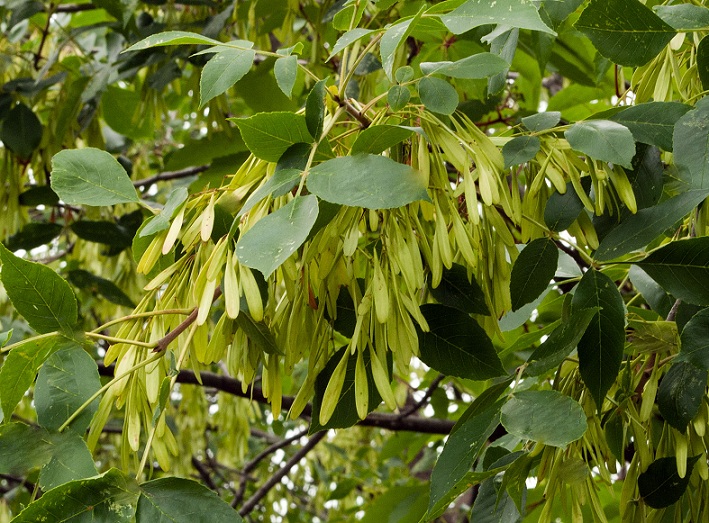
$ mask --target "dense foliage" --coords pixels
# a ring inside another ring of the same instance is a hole
[[[709,513],[708,453],[709,279],[709,13],[705,0],[495,0],[233,0],[98,0],[76,3],[9,0],[0,5],[0,240],[0,492],[0,521],[393,521],[708,521]]]

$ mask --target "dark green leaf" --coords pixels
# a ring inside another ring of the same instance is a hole
[[[225,92],[248,73],[253,63],[255,51],[251,49],[253,43],[241,40],[233,42],[244,49],[236,49],[220,47],[218,52],[207,63],[203,69],[200,79],[200,107],[213,98]]]
[[[638,489],[645,503],[652,508],[659,509],[671,506],[681,498],[688,486],[693,468],[700,456],[696,456],[687,459],[687,470],[683,479],[679,477],[675,457],[668,457],[656,459],[638,478]]]
[[[41,205],[50,206],[55,206],[59,201],[59,199],[50,186],[43,185],[41,186],[35,185],[20,194],[18,198],[20,205],[34,207]]]
[[[507,169],[515,165],[523,164],[529,161],[535,157],[541,146],[541,142],[539,138],[535,136],[518,136],[505,144],[502,151],[505,162],[504,168]]]
[[[30,262],[16,257],[0,243],[0,260],[2,264],[2,272],[0,278],[11,301],[16,310],[24,317],[33,329],[40,333],[45,333],[62,330],[71,330],[78,321],[78,311],[76,298],[68,283],[50,268],[38,263]]]
[[[277,343],[273,334],[264,322],[256,322],[246,311],[238,315],[235,321],[239,328],[243,330],[251,342],[262,351],[268,354],[281,354],[283,353]]]
[[[243,521],[239,514],[224,501],[218,497],[216,493],[194,481],[188,479],[173,477],[166,477],[140,484],[141,494],[137,504],[136,519],[137,523],[209,523],[214,521],[239,523]]]
[[[37,223],[33,222],[26,225],[18,232],[8,238],[4,243],[8,250],[12,251],[16,251],[20,249],[29,250],[49,243],[63,231],[63,226],[55,223]]]
[[[470,314],[475,314],[490,315],[484,293],[474,278],[469,279],[467,271],[465,267],[454,263],[450,269],[443,271],[441,282],[438,287],[429,289],[431,293],[436,300],[443,305],[456,308]]]
[[[306,100],[305,111],[306,126],[311,136],[318,139],[322,133],[325,110],[325,104],[324,102],[326,86],[326,80],[319,80],[313,87]]]
[[[504,375],[505,371],[490,339],[482,328],[466,313],[454,308],[437,304],[423,304],[421,310],[431,329],[429,332],[419,332],[419,340],[420,360],[443,374],[476,380],[483,380]]]
[[[474,521],[477,523],[518,523],[522,521],[522,517],[514,502],[507,492],[503,488],[497,485],[502,481],[500,479],[493,477],[482,482],[477,493],[472,510],[470,514],[470,521]]]
[[[279,87],[287,97],[291,98],[293,88],[296,80],[298,67],[298,61],[297,56],[292,55],[277,59],[274,65],[274,74]]]
[[[137,193],[129,177],[124,169],[112,155],[105,151],[93,148],[65,150],[55,154],[52,160],[51,187],[66,204],[83,204],[95,206],[105,206],[123,203],[134,203],[139,201]]]
[[[46,491],[71,481],[93,477],[98,473],[91,454],[86,443],[80,435],[71,431],[60,433],[49,433],[46,438],[39,441],[25,441],[26,449],[31,452],[41,445],[46,444],[51,454],[51,458],[45,463],[40,472],[39,483],[42,489]]]
[[[703,309],[693,316],[685,326],[681,333],[681,349],[679,354],[674,362],[684,361],[688,362],[705,371],[709,371],[709,309]]]
[[[330,419],[324,426],[319,423],[322,401],[331,377],[347,348],[347,346],[332,355],[324,369],[318,374],[315,384],[315,392],[312,403],[312,413],[309,431],[312,434],[322,430],[334,428],[346,428],[354,425],[360,421],[357,413],[355,391],[355,377],[357,356],[352,356],[348,358],[346,371],[342,389],[336,406]],[[370,352],[364,351],[363,356],[368,385],[368,407],[370,412],[378,407],[382,400],[373,378],[371,367]]]
[[[21,159],[28,160],[39,145],[42,139],[43,129],[40,121],[31,109],[23,104],[18,104],[10,110],[0,127],[0,139],[6,148],[10,150]]]
[[[438,512],[442,505],[447,506],[450,501],[448,495],[471,469],[475,461],[482,450],[486,441],[498,425],[500,409],[504,402],[500,401],[481,409],[473,403],[470,408],[473,411],[449,438],[441,453],[431,474],[431,490],[428,511],[429,516]]]
[[[572,311],[591,308],[598,309],[578,344],[579,371],[600,412],[606,394],[615,381],[619,371],[623,355],[625,339],[625,310],[623,300],[614,282],[607,275],[589,268],[576,288],[572,302]]]
[[[419,97],[426,108],[431,112],[449,115],[455,111],[459,102],[458,94],[454,88],[446,81],[439,78],[431,77],[425,77],[420,79],[418,86]]]
[[[531,376],[536,376],[556,367],[575,349],[592,320],[599,311],[595,308],[574,310],[569,321],[557,327],[548,337],[529,357],[526,373]]]
[[[540,391],[523,391],[515,393],[502,407],[500,421],[508,432],[523,439],[530,440],[551,446],[565,447],[570,443],[581,438],[587,429],[586,415],[577,401],[554,390],[544,390]],[[558,422],[563,419],[563,423]]]
[[[289,257],[301,246],[306,239],[316,220],[318,213],[318,201],[314,195],[298,196],[281,208],[259,220],[256,224],[240,236],[235,251],[240,262],[249,267],[257,269],[267,278]]]
[[[351,149],[351,154],[364,153],[379,154],[409,138],[414,132],[412,129],[394,125],[383,124],[371,126],[359,133]]]
[[[572,148],[589,156],[594,159],[610,162],[632,169],[632,160],[635,155],[635,142],[632,134],[628,128],[618,123],[607,120],[587,120],[575,124],[569,129],[564,134]]]
[[[52,430],[59,429],[65,421],[101,387],[96,361],[78,344],[74,343],[54,353],[44,362],[38,374],[34,395],[35,405],[39,424],[45,428]],[[82,412],[83,413],[68,426],[76,432],[83,435],[98,407],[98,398]]]
[[[473,79],[483,79],[506,71],[511,67],[509,63],[499,56],[491,53],[486,52],[472,55],[454,62],[449,61],[431,62],[422,62],[420,66],[422,73],[426,75],[435,74],[440,74],[454,78]]]
[[[592,0],[576,22],[575,27],[589,38],[600,54],[618,64],[626,66],[642,66],[656,56],[676,34],[675,30],[656,15],[638,0]]]
[[[635,196],[637,208],[642,209],[657,205],[663,194],[664,180],[663,182],[664,168],[661,158],[661,151],[656,147],[640,143],[637,146],[637,152],[636,156],[633,160],[633,170],[626,172]],[[622,220],[631,215],[628,210]]]
[[[195,44],[202,45],[222,45],[223,43],[196,33],[181,31],[168,31],[152,35],[138,42],[122,52],[138,51],[153,47],[173,45]]]
[[[709,9],[702,6],[687,4],[679,5],[660,5],[652,7],[656,14],[665,22],[678,31],[690,31],[709,27]]]
[[[522,122],[530,131],[534,131],[536,132],[546,130],[555,127],[559,122],[561,118],[561,113],[557,111],[551,111],[547,112],[541,112],[528,117],[522,118]]]
[[[660,413],[667,423],[681,432],[685,431],[689,423],[698,412],[705,394],[707,383],[707,371],[697,367],[687,362],[677,362],[672,365],[661,381],[657,393],[657,403]]]
[[[709,279],[709,237],[701,237],[674,241],[654,251],[643,260],[636,263],[671,295],[688,303],[698,305],[709,305],[709,287],[705,284]]]
[[[238,219],[252,209],[252,207],[268,196],[277,197],[285,195],[293,189],[301,179],[302,171],[298,169],[286,168],[275,171],[271,178],[270,178],[250,196],[244,205],[238,213],[235,219]]]
[[[0,425],[0,474],[9,474],[23,476],[33,469],[43,466],[51,457],[50,448],[44,444],[48,434],[44,429],[34,426],[29,426],[23,423],[11,422]]]
[[[520,253],[512,268],[510,287],[512,310],[515,311],[539,297],[548,286],[556,271],[558,262],[558,250],[555,243],[550,238],[538,238],[529,243]]]
[[[380,523],[384,521],[396,521],[402,523],[418,523],[425,514],[428,501],[428,486],[424,484],[419,485],[395,486],[389,488],[366,505],[364,515],[359,523]]]
[[[544,212],[544,220],[547,226],[553,231],[563,231],[572,225],[584,208],[583,203],[576,192],[571,182],[568,181],[565,194],[554,192],[547,201]]]
[[[604,426],[604,435],[609,448],[617,461],[621,462],[625,461],[625,456],[626,440],[624,422],[622,415],[617,410],[613,410],[610,416]]]
[[[650,307],[662,317],[667,317],[675,301],[674,298],[671,298],[664,289],[651,278],[637,265],[632,265],[629,270],[629,277],[631,282],[635,288],[642,296]]]
[[[408,87],[395,85],[390,88],[387,94],[387,101],[392,111],[398,111],[405,107],[408,103],[410,99],[411,95]]]
[[[673,156],[678,172],[679,179],[688,185],[690,189],[709,189],[709,104],[705,103],[688,112],[677,121],[673,133],[674,152]]]
[[[407,165],[401,164],[387,157],[368,154],[356,154],[358,155],[341,157],[326,161],[312,168],[306,182],[309,190],[324,200],[334,203],[371,209],[384,209],[400,207],[417,200],[430,201],[427,193],[426,181],[422,174]]]
[[[709,36],[705,36],[700,42],[697,48],[697,71],[701,81],[702,86],[705,91],[709,89]]]
[[[134,517],[134,507],[139,491],[134,479],[127,476],[116,469],[111,469],[107,472],[94,478],[71,481],[44,493],[42,497],[28,505],[22,512],[15,517],[12,523],[36,523],[40,521],[56,521],[76,523],[92,522],[129,523]]]
[[[677,102],[649,102],[627,108],[613,115],[610,119],[623,125],[629,129],[636,141],[656,146],[668,151],[673,151],[673,134],[676,122],[692,108],[688,105]]]
[[[304,116],[288,112],[274,112],[270,113],[259,113],[249,118],[239,119],[231,119],[238,127],[245,142],[250,151],[257,157],[270,162],[276,162],[289,147],[296,143],[311,143],[313,139],[309,132]]]
[[[557,34],[543,22],[534,4],[525,0],[498,0],[493,3],[486,0],[468,0],[450,13],[441,17],[442,21],[453,34],[461,34],[482,25],[491,24],[543,32],[555,35]]]
[[[109,221],[94,221],[83,220],[72,223],[71,230],[80,238],[87,241],[109,245],[120,250],[130,247],[132,244],[134,231],[128,230],[117,223]],[[150,222],[146,225],[150,226]]]
[[[645,246],[686,216],[709,195],[709,190],[691,190],[664,201],[657,205],[640,210],[635,214],[628,217],[603,238],[595,254],[595,259],[603,261],[613,259]]]

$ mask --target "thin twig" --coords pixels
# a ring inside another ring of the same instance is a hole
[[[681,304],[681,300],[677,299],[672,306],[666,318],[666,321],[675,321],[676,317],[679,307]]]
[[[146,187],[158,182],[179,179],[195,175],[205,171],[211,166],[208,165],[189,167],[181,170],[173,171],[168,171],[162,172],[150,177],[133,181],[133,185],[138,188],[142,187]]]
[[[165,351],[169,345],[173,341],[181,334],[197,319],[198,313],[198,309],[196,306],[191,313],[174,329],[157,342],[152,352],[159,353]],[[212,301],[216,300],[220,296],[222,292],[220,288],[217,288],[214,293],[213,299]]]
[[[446,376],[440,373],[432,382],[428,388],[424,396],[416,403],[407,409],[401,412],[399,416],[400,418],[404,418],[416,412],[420,409],[425,405],[426,405],[439,385]]]
[[[301,459],[307,455],[326,435],[328,431],[321,431],[310,438],[306,444],[300,449],[286,462],[282,468],[278,471],[258,489],[251,498],[249,498],[239,510],[239,513],[242,517],[250,513],[275,485],[279,483]]]
[[[192,465],[197,471],[200,477],[207,487],[214,491],[219,491],[216,485],[213,481],[209,472],[202,462],[197,459],[196,456],[192,456],[191,461]]]
[[[285,447],[298,440],[308,433],[307,429],[287,438],[279,441],[271,445],[255,456],[255,457],[243,466],[241,473],[242,477],[239,488],[232,502],[232,507],[236,507],[243,499],[249,477],[249,473],[253,471],[258,466],[261,461],[276,451]]]

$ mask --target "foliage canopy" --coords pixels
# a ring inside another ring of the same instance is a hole
[[[223,1],[97,0],[77,3],[13,0],[0,5],[0,156],[0,259],[3,294],[0,299],[0,521],[399,521],[708,521],[709,224],[709,11],[705,1],[611,0],[323,0]]]

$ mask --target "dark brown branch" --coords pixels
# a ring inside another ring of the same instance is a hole
[[[196,306],[193,311],[177,326],[170,332],[157,342],[157,344],[153,350],[154,353],[162,352],[181,334],[197,319],[198,313],[198,309]],[[222,292],[220,288],[217,288],[214,293],[212,302],[221,296]]]
[[[89,2],[85,4],[70,4],[60,5],[55,8],[53,12],[60,13],[73,13],[85,11],[98,9],[99,8]]]
[[[218,489],[205,465],[201,462],[194,456],[192,456],[191,461],[192,465],[197,471],[200,477],[204,483],[207,487],[214,491],[218,491]]]
[[[359,122],[362,128],[367,129],[371,124],[371,120],[360,111],[350,102],[346,99],[341,99],[337,94],[331,94],[332,98],[340,107],[344,107],[348,114],[349,114]]]
[[[300,432],[295,435],[277,442],[271,445],[258,454],[251,460],[245,464],[241,472],[242,476],[240,483],[239,489],[236,493],[231,506],[235,508],[243,500],[249,473],[255,469],[261,461],[276,451],[285,447],[298,440],[308,433],[307,429]]]
[[[395,431],[409,431],[432,434],[448,434],[454,425],[454,421],[436,418],[412,417],[401,418],[399,414],[371,413],[364,419],[360,421],[358,425],[373,427]],[[205,371],[200,373],[201,384],[194,372],[187,370],[181,370],[177,377],[177,383],[198,385],[213,388],[226,393],[245,398],[264,404],[268,403],[260,387],[252,387],[243,393],[241,382],[233,378]],[[99,362],[99,371],[102,376],[114,376],[114,366],[107,367]],[[283,396],[282,401],[283,408],[288,409],[294,403],[294,397],[288,396]],[[312,413],[312,405],[306,405],[300,417],[309,418]]]
[[[205,171],[209,168],[209,165],[203,165],[201,166],[196,166],[174,171],[168,171],[162,172],[150,177],[133,181],[133,185],[138,188],[143,187],[147,187],[155,183],[162,181],[166,181],[183,178],[195,175]]]
[[[306,444],[301,448],[286,462],[282,468],[278,471],[257,490],[251,498],[249,498],[239,510],[239,513],[242,517],[250,513],[275,485],[279,483],[301,459],[307,455],[326,435],[328,431],[321,431],[310,438]]]
[[[420,409],[425,405],[426,405],[439,385],[446,376],[440,373],[433,381],[428,388],[425,394],[421,399],[409,408],[401,412],[399,416],[400,418],[404,418],[416,412]]]

